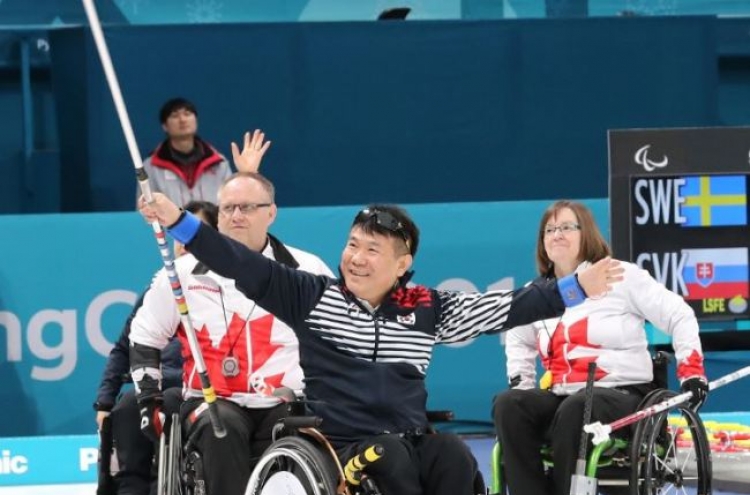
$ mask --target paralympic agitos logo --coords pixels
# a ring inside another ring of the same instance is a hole
[[[646,172],[651,172],[659,168],[663,168],[667,166],[669,162],[668,156],[664,155],[660,161],[653,160],[647,155],[651,145],[649,144],[638,149],[634,156],[634,161],[643,167]]]

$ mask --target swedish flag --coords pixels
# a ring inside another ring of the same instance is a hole
[[[685,185],[681,187],[681,195],[685,201],[681,209],[681,215],[687,219],[682,227],[702,227],[747,225],[747,214],[746,175],[721,175],[719,176],[701,176],[685,177]]]

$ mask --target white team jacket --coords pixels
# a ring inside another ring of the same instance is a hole
[[[704,376],[703,356],[699,335],[699,327],[693,311],[680,296],[670,291],[656,281],[644,270],[631,263],[623,262],[624,280],[614,285],[612,290],[603,297],[587,300],[582,304],[566,310],[562,317],[545,320],[514,328],[507,333],[506,342],[507,369],[509,380],[520,375],[521,381],[517,388],[536,388],[536,356],[541,356],[543,367],[552,373],[552,392],[561,395],[571,394],[585,386],[588,364],[593,359],[597,364],[596,382],[598,386],[612,387],[651,382],[653,378],[652,364],[644,324],[647,319],[657,328],[671,336],[677,360],[677,375],[680,380],[695,376]],[[585,268],[589,263],[583,263],[578,269]]]
[[[185,295],[190,317],[199,342],[212,385],[218,394],[246,407],[269,407],[279,402],[279,398],[270,396],[274,389],[282,386],[297,390],[303,389],[303,374],[299,364],[298,343],[293,331],[285,324],[247,298],[236,289],[234,280],[221,277],[199,263],[193,255],[185,254],[174,262]],[[202,396],[199,378],[166,272],[163,268],[156,274],[140,308],[131,323],[130,341],[162,350],[176,332],[181,342],[183,359],[183,394],[185,398]],[[298,263],[301,270],[333,277],[332,272],[321,259],[309,253],[284,245]],[[233,378],[222,375],[222,360],[231,355],[240,363],[239,374]],[[275,259],[270,243],[263,252],[266,257]]]

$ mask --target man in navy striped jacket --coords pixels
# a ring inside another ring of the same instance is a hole
[[[305,390],[311,412],[323,418],[321,429],[344,460],[376,442],[384,446],[385,456],[365,469],[385,495],[471,495],[477,464],[466,445],[453,434],[423,435],[427,426],[425,376],[435,344],[465,341],[483,333],[500,332],[524,323],[562,314],[565,307],[583,302],[587,294],[600,294],[622,278],[617,260],[605,259],[578,275],[558,280],[537,279],[520,290],[477,293],[441,291],[421,286],[406,287],[419,241],[419,230],[403,208],[391,205],[372,205],[357,213],[341,258],[339,280],[288,269],[205,227],[189,213],[181,212],[167,197],[155,193],[153,202],[146,206],[141,199],[141,212],[148,221],[157,220],[199,260],[221,275],[235,279],[237,288],[260,306],[288,323],[299,339],[300,362],[305,374]]]

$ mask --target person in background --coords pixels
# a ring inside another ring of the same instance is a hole
[[[195,200],[187,203],[183,208],[187,211],[194,213],[205,223],[217,229],[218,229],[218,206],[214,203],[209,201]],[[178,241],[174,240],[173,243],[173,249],[174,257],[178,258],[187,253],[186,252],[184,245]]]
[[[184,352],[184,403],[180,411],[184,433],[202,456],[203,473],[208,494],[242,495],[256,460],[270,444],[273,425],[286,414],[286,406],[277,392],[290,389],[299,392],[303,387],[303,376],[299,361],[298,341],[287,324],[239,291],[235,280],[220,275],[194,257],[188,248],[189,253],[175,261],[175,268],[181,281],[195,331],[212,385],[219,397],[216,408],[228,435],[217,439],[211,427],[193,357]],[[277,215],[274,185],[258,172],[235,174],[223,184],[218,194],[219,214],[218,229],[263,259],[273,260],[292,270],[332,276],[330,269],[317,256],[284,244],[268,232]],[[187,349],[187,338],[174,303],[170,283],[165,271],[161,270],[155,278],[131,326],[130,363],[141,415],[141,427],[145,434],[156,439],[162,430],[161,417],[164,400],[161,385],[160,352],[176,334]]]
[[[115,456],[116,473],[111,481],[102,479],[102,483],[111,484],[112,489],[101,489],[99,495],[104,495],[108,492],[119,495],[146,495],[155,488],[153,473],[154,444],[140,432],[140,417],[139,410],[133,390],[126,391],[120,395],[124,385],[130,381],[129,338],[133,318],[143,301],[145,292],[138,299],[124,326],[120,336],[109,354],[98,390],[95,405],[97,428],[102,431],[105,418],[109,418],[113,449],[103,457]],[[178,340],[174,339],[162,350],[161,358],[163,369],[164,388],[169,390],[167,402],[169,411],[178,411],[181,400],[182,368],[181,348]],[[215,204],[203,201],[192,201],[184,206],[185,210],[192,212],[208,225],[217,228],[218,209]],[[185,253],[183,246],[175,241],[174,246],[175,258]],[[108,471],[111,466],[103,466]]]
[[[581,304],[587,294],[599,294],[621,279],[617,260],[606,259],[579,273],[553,282],[542,278],[517,291],[489,291],[485,293],[452,292],[407,285],[419,243],[419,230],[406,212],[396,205],[370,205],[356,214],[341,256],[339,279],[292,270],[262,256],[230,238],[200,227],[200,223],[190,214],[179,210],[165,195],[155,194],[151,203],[141,202],[141,212],[148,221],[158,220],[177,239],[185,243],[192,254],[217,273],[234,279],[236,287],[266,310],[289,323],[299,340],[301,365],[305,374],[305,393],[310,411],[323,419],[320,428],[344,462],[374,443],[381,443],[387,455],[364,468],[385,495],[473,495],[478,466],[467,446],[455,434],[427,434],[425,377],[436,344],[466,341],[482,334],[502,331],[514,326],[563,313],[566,304]]]
[[[698,324],[694,312],[683,299],[657,282],[644,270],[631,263],[621,263],[625,270],[625,278],[603,297],[589,298],[583,304],[566,309],[562,316],[513,328],[506,336],[507,369],[511,389],[501,393],[494,400],[493,417],[498,439],[502,446],[505,477],[511,494],[568,495],[577,457],[583,424],[584,395],[589,362],[596,362],[593,420],[608,423],[634,412],[644,395],[653,389],[653,368],[644,324],[648,320],[671,337],[677,360],[677,374],[682,390],[693,392],[692,405],[698,409],[708,394]],[[588,207],[575,201],[561,200],[548,207],[541,218],[536,249],[536,263],[539,274],[549,280],[557,280],[578,273],[612,254]],[[552,446],[553,469],[552,484],[546,477],[542,461],[541,447],[546,443]],[[547,371],[539,388],[536,384],[536,361],[538,355]]]
[[[164,103],[159,112],[159,120],[166,137],[143,163],[144,169],[148,176],[152,191],[164,193],[178,204],[185,204],[192,200],[215,201],[220,187],[234,172],[225,158],[209,143],[198,136],[198,114],[196,106],[190,101],[181,97],[171,99]],[[253,172],[258,170],[263,157],[270,146],[270,141],[264,142],[265,135],[258,129],[251,135],[247,132],[241,161],[235,163],[240,172]],[[233,153],[240,154],[237,145],[232,142]]]

